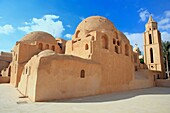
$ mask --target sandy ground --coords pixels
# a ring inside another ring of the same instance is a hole
[[[130,91],[118,93],[114,93],[106,95],[102,95],[77,99],[68,100],[63,102],[62,101],[58,102],[57,101],[47,102],[38,102],[34,103],[30,101],[26,98],[18,98],[21,96],[17,89],[8,84],[0,84],[0,113],[170,113],[170,88],[156,87],[144,89]]]

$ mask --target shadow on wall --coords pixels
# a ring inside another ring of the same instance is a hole
[[[153,87],[153,88],[142,89],[138,90],[133,90],[124,92],[120,92],[109,94],[107,94],[95,96],[86,97],[74,99],[64,100],[57,100],[47,101],[53,103],[55,102],[58,103],[62,102],[60,103],[90,103],[103,102],[116,101],[126,99],[132,98],[137,96],[146,95],[156,95],[161,94],[165,95],[170,94],[170,88],[157,87]]]

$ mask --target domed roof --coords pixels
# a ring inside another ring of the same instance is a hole
[[[138,53],[139,52],[139,48],[137,44],[136,43],[134,49],[133,47],[133,52]]]
[[[134,47],[133,49],[134,50],[132,51],[137,53],[139,48],[138,47]]]
[[[129,40],[128,39],[121,31],[117,30],[118,36],[120,36],[122,40],[123,41],[128,44],[130,44]]]
[[[76,30],[76,31],[81,30],[79,31],[83,30],[84,32],[84,30],[93,31],[100,31],[104,30],[109,31],[107,30],[111,31],[116,29],[111,21],[110,22],[107,18],[100,16],[93,16],[89,17],[83,20],[78,26]]]
[[[43,50],[45,51],[41,51],[38,55],[39,57],[50,56],[55,54],[55,52],[51,50]]]
[[[47,43],[56,44],[55,38],[50,34],[46,32],[40,31],[34,31],[36,32],[32,32],[24,36],[20,41],[20,42],[31,43],[35,41],[38,41]]]

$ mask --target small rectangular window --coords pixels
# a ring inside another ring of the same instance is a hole
[[[85,71],[83,70],[81,70],[80,74],[80,78],[85,78]]]

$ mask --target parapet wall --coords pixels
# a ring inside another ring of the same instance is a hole
[[[170,87],[170,79],[157,79],[156,82],[156,86],[161,87]]]

